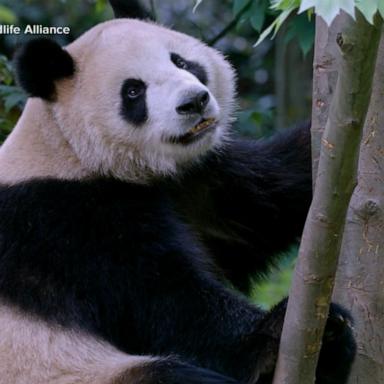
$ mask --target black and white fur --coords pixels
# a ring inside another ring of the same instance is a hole
[[[192,38],[151,23],[128,19],[121,19],[97,25],[65,49],[45,40],[31,41],[19,52],[16,63],[19,82],[31,96],[18,124],[0,151],[0,382],[22,384],[181,384],[270,383],[287,301],[282,302],[269,312],[260,311],[229,285],[247,291],[250,277],[267,272],[275,254],[284,249],[300,235],[311,195],[310,145],[308,127],[300,128],[277,135],[269,140],[245,141],[231,137],[229,131],[234,102],[234,76],[231,67],[219,53]],[[334,304],[331,309],[317,376],[317,384],[345,383],[355,352],[349,315]],[[214,119],[215,125],[204,132],[195,134],[189,130],[203,118]]]

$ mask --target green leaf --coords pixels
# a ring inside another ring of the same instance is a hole
[[[307,55],[313,46],[314,42],[315,34],[315,25],[314,20],[308,20],[307,14],[301,14],[292,19],[289,24],[286,35],[285,42],[287,43],[294,38],[297,39],[299,45],[304,56]]]
[[[11,85],[13,81],[13,75],[10,62],[4,55],[0,55],[0,84],[2,83],[6,85]]]
[[[272,0],[272,2],[271,9],[285,11],[291,9],[295,9],[299,7],[301,2],[300,0]]]
[[[273,39],[283,23],[293,11],[295,9],[293,8],[284,11],[279,14],[278,16],[267,29],[263,31],[256,43],[255,42],[254,47],[258,46],[261,42],[265,40],[265,38],[273,32],[271,39],[272,38]]]
[[[233,14],[236,16],[243,8],[248,2],[248,0],[234,0],[233,5]]]
[[[379,1],[378,8],[378,10],[382,18],[384,18],[384,1]]]
[[[340,8],[341,9],[343,10],[354,18],[355,18],[355,1],[353,0],[338,0],[338,1]]]
[[[96,0],[95,7],[95,11],[97,14],[101,14],[105,10],[106,6],[106,0]]]
[[[311,8],[315,8],[315,13],[323,18],[328,25],[330,25],[336,16],[343,10],[354,18],[355,16],[355,0],[302,0],[300,8],[299,13],[303,12]],[[367,1],[363,0],[361,1]]]
[[[300,12],[307,9],[310,3],[312,7],[315,2],[315,10],[316,14],[322,17],[329,26],[340,11],[340,7],[337,0],[315,0],[317,1],[309,0],[303,0],[302,5],[299,11]]]
[[[17,17],[13,11],[7,7],[2,5],[0,5],[0,23],[11,24],[15,24],[17,21]]]
[[[195,12],[198,7],[203,1],[204,0],[196,0],[195,4],[193,8],[193,12]]]
[[[267,8],[267,2],[263,0],[255,2],[254,3],[252,7],[251,12],[250,22],[252,26],[256,31],[260,32],[264,24]]]
[[[299,10],[299,14],[300,13],[306,10],[311,8],[315,8],[317,4],[317,0],[302,0]]]
[[[5,111],[8,112],[13,108],[17,106],[22,107],[24,104],[26,100],[26,95],[20,88],[16,86],[12,86],[0,85],[0,95],[3,101]]]
[[[383,1],[377,0],[356,0],[356,6],[364,16],[369,23],[373,24],[374,20],[373,19],[379,8],[379,3],[383,3]],[[382,5],[381,5],[382,9],[384,6]]]
[[[265,18],[265,13],[261,12],[258,13],[254,14],[253,14],[251,18],[250,17],[250,22],[253,28],[258,32],[260,32],[264,24]]]
[[[258,39],[254,45],[254,47],[258,47],[257,46],[262,43],[261,42],[265,40],[268,35],[271,34],[274,29],[276,24],[276,19],[272,24],[261,33]]]
[[[306,35],[301,35],[298,39],[299,45],[304,56],[305,57],[311,50],[314,44],[314,40],[315,34],[313,30],[313,33],[310,33]]]

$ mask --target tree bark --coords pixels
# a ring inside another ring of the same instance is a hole
[[[384,384],[384,378],[384,231],[384,124],[384,35],[382,35],[376,68],[370,106],[365,125],[361,149],[359,165],[358,185],[353,194],[349,208],[344,236],[338,276],[335,287],[334,300],[342,304],[351,311],[355,321],[355,330],[358,346],[358,351],[355,363],[350,377],[349,384]]]
[[[341,29],[341,18],[337,17],[329,28],[326,23],[319,15],[316,19],[316,34],[313,73],[312,117],[311,131],[312,143],[312,165],[313,183],[315,184],[320,155],[321,139],[328,119],[329,111],[335,89],[338,76],[338,66],[340,58],[340,52],[336,43],[337,35]]]
[[[356,23],[346,14],[341,14],[340,29],[336,40],[341,52],[337,83],[321,145],[319,166],[313,200],[305,227],[292,286],[281,340],[278,360],[274,378],[274,384],[305,384],[314,383],[316,367],[335,277],[347,209],[349,204],[351,195],[356,184],[359,149],[364,123],[369,103],[373,75],[381,29],[368,24],[361,14],[357,12]]]

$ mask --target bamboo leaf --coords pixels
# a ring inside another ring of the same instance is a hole
[[[193,12],[195,12],[197,8],[203,1],[204,0],[196,0],[195,4],[193,8]]]
[[[311,8],[315,8],[317,4],[317,0],[302,0],[299,10],[299,13],[303,12]]]
[[[377,12],[379,8],[379,3],[384,3],[382,2],[384,1],[374,0],[356,0],[356,6],[364,16],[367,20],[369,23],[373,24],[374,22],[373,18],[374,16]],[[384,6],[381,4],[382,9]]]
[[[247,0],[235,0],[233,3],[233,13],[235,16],[243,9],[247,2]],[[199,0],[201,1],[203,0]]]
[[[261,42],[265,40],[266,37],[272,33],[272,39],[274,38],[281,26],[288,17],[294,10],[296,8],[292,8],[284,11],[279,14],[278,16],[267,29],[263,31],[256,43],[255,42],[254,47],[258,46]]]
[[[261,42],[265,40],[268,35],[270,35],[275,27],[277,20],[277,18],[273,23],[260,34],[259,38],[255,44],[254,43],[254,47],[258,46]]]
[[[315,27],[314,23],[309,20],[306,14],[302,14],[297,16],[290,21],[286,34],[285,41],[287,43],[293,39],[296,38],[299,45],[304,56],[306,56],[313,46],[315,33]]]
[[[300,0],[272,0],[271,9],[285,11],[290,9],[294,9],[299,7],[301,2]]]
[[[343,10],[354,18],[355,18],[355,0],[303,0],[299,9],[299,13],[303,12],[311,8],[315,8],[316,14],[320,16],[325,20],[328,25],[330,25],[336,16]],[[376,0],[368,0],[371,1],[378,1]],[[364,2],[367,0],[360,0]]]
[[[250,22],[252,26],[256,31],[260,32],[262,29],[265,20],[267,7],[267,1],[258,1],[253,3],[253,5],[251,9],[251,15]]]
[[[380,14],[382,17],[383,19],[384,17],[384,1],[379,1],[378,8],[378,10]]]

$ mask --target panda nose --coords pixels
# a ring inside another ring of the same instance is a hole
[[[208,91],[200,91],[192,95],[189,95],[182,100],[180,105],[176,107],[177,113],[183,115],[198,114],[202,114],[206,108],[209,102],[210,98]]]

